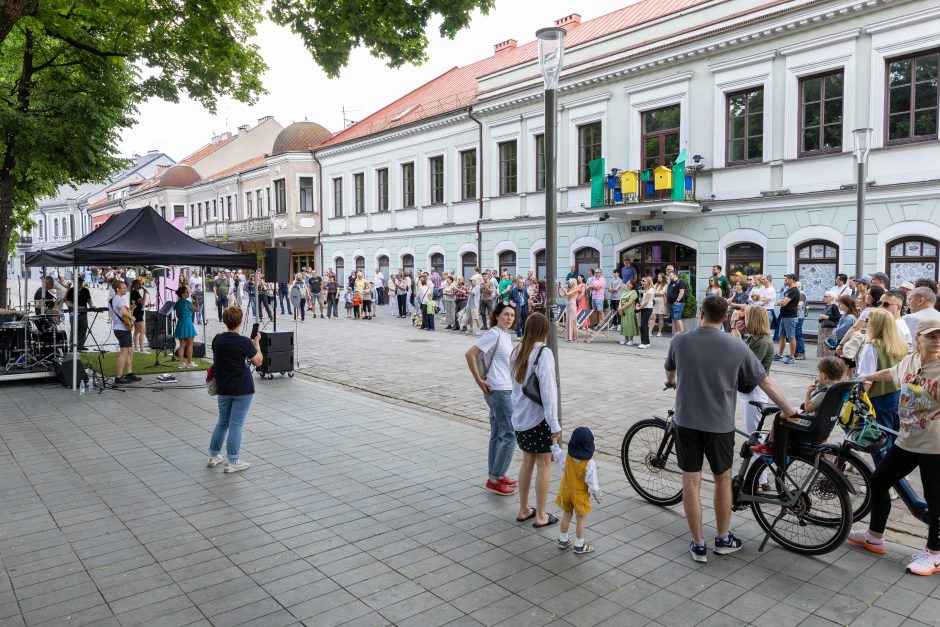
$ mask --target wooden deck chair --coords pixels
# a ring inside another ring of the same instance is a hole
[[[579,310],[577,318],[577,325],[580,331],[588,328],[591,315],[593,311],[589,309]]]
[[[606,339],[610,339],[610,327],[616,313],[616,310],[610,310],[605,315],[595,329],[587,329],[588,338],[585,342],[590,343],[599,336],[603,335]]]

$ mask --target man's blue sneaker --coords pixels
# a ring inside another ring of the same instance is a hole
[[[779,361],[783,359],[783,356],[779,354],[774,354],[773,359],[775,361]]]
[[[707,544],[698,545],[693,541],[690,542],[689,550],[692,557],[696,562],[705,563],[707,562]]]
[[[783,364],[788,365],[794,364],[795,360],[792,356],[788,356],[783,359]]]
[[[833,350],[837,348],[838,346],[838,342],[834,339],[836,338],[829,337],[825,342],[826,346]]]
[[[743,545],[742,541],[730,532],[729,531],[725,538],[716,537],[715,540],[714,553],[719,554],[727,554],[735,552],[741,549]]]

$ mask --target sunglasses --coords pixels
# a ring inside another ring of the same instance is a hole
[[[896,306],[900,307],[902,305],[899,303],[894,303],[882,301],[879,304],[880,307],[886,308]]]

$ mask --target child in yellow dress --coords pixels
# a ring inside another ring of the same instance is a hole
[[[592,495],[599,505],[604,501],[598,482],[596,465],[592,458],[595,450],[593,433],[586,427],[581,426],[574,430],[569,440],[567,453],[556,444],[551,447],[553,459],[563,467],[563,475],[556,499],[556,503],[563,511],[558,542],[559,548],[566,549],[572,545],[568,533],[569,525],[573,514],[576,514],[576,538],[573,551],[578,554],[586,554],[594,551],[594,546],[585,542],[586,516],[593,510],[590,501]]]

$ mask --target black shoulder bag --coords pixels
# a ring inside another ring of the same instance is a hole
[[[539,349],[531,371],[524,384],[522,390],[523,394],[532,401],[542,405],[542,401],[539,380],[537,376],[537,367],[541,354],[545,347],[543,344]]]

